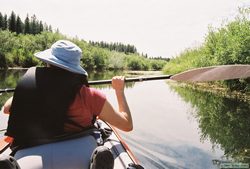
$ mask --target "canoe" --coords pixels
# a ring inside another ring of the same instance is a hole
[[[97,119],[96,125],[98,130],[94,130],[83,135],[82,136],[46,144],[41,145],[19,150],[14,157],[21,169],[34,169],[32,168],[40,169],[38,168],[49,169],[89,169],[91,163],[93,163],[93,159],[91,159],[95,154],[93,153],[96,148],[105,147],[110,150],[114,159],[113,164],[115,169],[143,169],[134,155],[127,145],[122,139],[117,130],[105,122]],[[2,149],[1,156],[7,156],[11,153],[11,149],[8,146],[4,145],[10,141],[10,139],[2,139],[0,143],[0,149]],[[110,160],[105,157],[102,160],[106,163]],[[99,137],[100,133],[106,138]],[[103,169],[109,169],[104,167]],[[101,169],[102,167],[96,168]]]

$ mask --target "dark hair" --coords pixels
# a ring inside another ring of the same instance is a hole
[[[68,88],[71,92],[70,96],[67,98],[71,98],[71,102],[72,102],[74,98],[77,93],[81,88],[84,85],[88,87],[89,87],[87,76],[82,74],[79,74],[71,72],[68,71],[53,65],[49,64],[47,65],[49,65],[48,69],[57,70],[55,71],[62,72],[64,74],[68,74],[68,77],[72,77],[69,79],[66,78],[66,80],[70,80],[71,82],[71,86],[67,86],[70,88]]]
[[[68,90],[68,94],[67,98],[69,98],[69,104],[68,102],[69,106],[73,101],[77,93],[77,91],[78,93],[83,85],[89,87],[87,76],[82,74],[73,73],[63,69],[53,66],[51,66],[50,69],[53,69],[58,72],[58,75],[63,76],[66,83],[64,83],[63,82],[62,87],[65,88],[64,92],[67,92]]]

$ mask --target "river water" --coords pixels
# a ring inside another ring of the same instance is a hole
[[[224,153],[238,151],[242,158],[248,156],[247,151],[249,148],[250,138],[249,133],[250,125],[249,111],[250,107],[248,101],[244,101],[216,96],[214,94],[201,92],[185,88],[177,88],[168,84],[168,80],[160,80],[158,81],[152,81],[132,83],[128,84],[125,91],[128,103],[132,112],[134,124],[134,130],[128,133],[121,132],[122,137],[126,142],[139,161],[141,165],[148,169],[215,169],[219,167],[213,164],[212,160],[216,159],[221,160],[225,160]],[[16,77],[20,76],[23,73],[15,72],[1,75],[1,88],[11,87],[15,86]],[[108,85],[96,86],[106,94],[111,103],[117,108],[117,105],[114,91]],[[1,113],[0,118],[1,122],[0,125],[1,129],[6,127],[7,117]],[[0,98],[1,105],[10,95],[3,94]],[[100,75],[90,75],[94,79],[100,79]],[[101,77],[108,78],[114,75],[112,73]],[[244,162],[250,162],[244,158],[240,160]],[[234,147],[233,151],[230,148]]]

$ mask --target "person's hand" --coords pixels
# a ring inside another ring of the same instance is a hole
[[[5,103],[2,108],[2,112],[5,114],[10,114],[10,112],[9,111],[12,104],[13,96],[9,98]]]
[[[125,81],[125,77],[123,76],[114,76],[112,79],[112,86],[114,90],[119,91],[124,91]]]

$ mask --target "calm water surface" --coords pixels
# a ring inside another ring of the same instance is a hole
[[[134,127],[134,131],[127,133],[121,132],[122,136],[143,166],[148,169],[168,169],[211,169],[218,167],[212,163],[212,159],[222,159],[225,150],[230,152],[230,147],[233,146],[235,151],[244,151],[249,148],[249,121],[249,103],[215,96],[213,95],[182,88],[174,88],[168,85],[164,79],[159,81],[151,81],[128,84],[126,91],[127,100],[130,106],[131,111],[133,115]],[[15,86],[16,77],[23,74],[19,72],[1,74],[1,88],[11,87]],[[108,99],[117,107],[117,105],[114,91],[108,86],[98,86],[99,89],[106,94]],[[1,129],[6,127],[7,117],[1,113],[0,118],[1,121],[0,125]],[[10,95],[4,94],[0,96],[0,107]],[[101,79],[100,75],[90,75],[91,79]],[[112,77],[113,73],[104,75],[105,79]],[[244,122],[237,116],[244,116]],[[238,142],[236,132],[240,140]],[[238,128],[238,132],[233,130]],[[230,127],[224,127],[230,124]],[[224,118],[220,117],[220,113]],[[229,118],[225,118],[228,114]],[[226,132],[229,136],[225,136]],[[239,122],[242,122],[239,127]],[[114,74],[120,74],[119,72]]]

